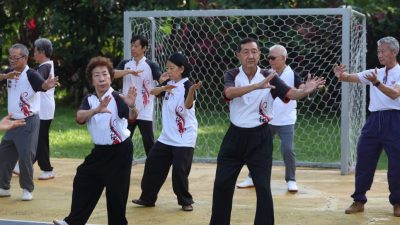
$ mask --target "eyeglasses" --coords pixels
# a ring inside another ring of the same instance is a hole
[[[10,56],[8,57],[9,61],[17,61],[22,58],[26,56],[23,55],[19,57],[12,57]]]
[[[267,60],[274,60],[278,57],[273,56],[269,56],[268,55]]]

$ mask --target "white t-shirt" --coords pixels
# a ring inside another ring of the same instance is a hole
[[[236,126],[244,128],[253,128],[269,122],[272,118],[272,108],[273,98],[278,97],[282,98],[285,102],[289,99],[284,98],[290,88],[283,81],[277,77],[274,77],[270,82],[270,84],[275,86],[275,89],[260,89],[252,91],[242,96],[231,99],[227,99],[224,93],[225,100],[229,101],[230,117],[231,122]],[[225,89],[232,87],[242,87],[258,83],[265,79],[270,73],[269,71],[258,68],[254,77],[249,81],[248,77],[244,72],[240,66],[239,68],[227,71],[224,76],[225,82]]]
[[[363,76],[370,74],[372,70],[366,70],[359,73],[358,74],[360,81],[364,84],[370,85],[370,103],[368,108],[371,112],[387,110],[395,109],[396,110],[400,110],[400,98],[392,99],[386,95],[382,92]],[[380,68],[377,71],[377,78],[381,83],[385,83],[383,79],[387,79],[385,86],[386,85],[392,88],[396,85],[400,85],[400,67],[398,63],[396,66],[387,71],[387,76],[386,73],[386,67]]]
[[[286,125],[290,125],[295,124],[297,117],[297,109],[296,111],[297,104],[297,100],[290,100],[286,103],[279,98],[275,98],[272,110],[273,118],[270,122],[271,125],[281,126]],[[282,73],[278,76],[290,87],[294,87],[298,88],[302,83],[300,78],[293,71],[290,66],[286,66]]]
[[[54,118],[55,107],[54,92],[55,88],[51,88],[45,92],[40,92],[40,106],[39,116],[41,120],[50,120]],[[40,74],[41,72],[41,67],[44,66],[50,65],[50,70],[45,70],[49,72],[50,73],[45,75],[47,76],[45,77],[50,76],[52,79],[55,75],[54,70],[54,66],[53,61],[49,60],[39,65],[38,69],[37,69]],[[48,78],[42,77],[46,80]]]
[[[195,102],[194,100],[193,105],[190,109],[186,109],[184,104],[188,91],[192,84],[187,78],[183,78],[177,83],[171,80],[162,85],[169,84],[177,86],[172,90],[172,94],[165,92],[162,93],[163,98],[162,105],[162,130],[158,141],[167,145],[182,147],[195,147],[197,136],[198,127],[198,123],[195,114]]]
[[[44,81],[38,73],[34,70],[29,68],[27,65],[21,73],[18,79],[7,79],[8,101],[8,112],[13,114],[12,117],[14,119],[21,119],[26,118],[38,113],[40,108],[40,96],[37,92],[42,90],[41,86]]]
[[[87,123],[87,127],[94,144],[99,145],[107,145],[118,144],[129,138],[130,132],[127,128],[128,124],[129,112],[129,108],[116,91],[111,88],[103,95],[102,100],[107,96],[111,96],[111,100],[107,107],[112,113],[98,113],[88,119]],[[99,107],[100,102],[98,98],[95,94],[88,94],[83,100],[80,107],[80,110],[87,110]]]
[[[123,94],[127,95],[130,86],[134,85],[136,89],[137,95],[135,104],[138,111],[138,115],[137,119],[140,120],[153,121],[154,100],[154,96],[150,94],[151,89],[155,86],[153,80],[158,80],[161,74],[158,65],[151,61],[146,59],[144,56],[138,63],[132,59],[127,61],[123,61],[118,65],[116,69],[129,69],[137,71],[142,69],[143,71],[139,76],[135,76],[130,74],[123,76]]]

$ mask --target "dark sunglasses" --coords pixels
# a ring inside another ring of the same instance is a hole
[[[267,60],[274,60],[278,57],[273,56],[269,56],[268,55]]]

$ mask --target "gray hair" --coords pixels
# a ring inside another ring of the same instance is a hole
[[[271,50],[276,49],[282,53],[285,58],[287,58],[287,51],[285,47],[281,45],[277,44],[269,48],[269,51],[273,51]]]
[[[36,50],[43,53],[47,56],[46,57],[50,58],[50,55],[51,57],[53,50],[52,43],[49,39],[43,38],[39,38],[41,39],[37,39],[34,43]]]
[[[15,43],[17,44],[12,45],[9,50],[14,49],[20,49],[21,53],[23,56],[27,56],[27,57],[29,56],[29,52],[28,48],[24,45],[19,43]]]
[[[397,39],[393,37],[389,36],[381,38],[377,41],[377,45],[380,46],[383,44],[387,44],[390,50],[396,53],[396,55],[398,54],[399,50],[399,43]]]

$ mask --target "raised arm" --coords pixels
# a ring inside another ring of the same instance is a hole
[[[100,103],[98,107],[96,108],[89,109],[85,110],[81,109],[77,111],[76,117],[76,121],[80,124],[84,124],[85,123],[93,116],[98,113],[111,113],[109,109],[107,107],[110,101],[111,101],[111,97],[110,96],[106,96],[104,99],[100,100]]]
[[[18,78],[18,77],[20,74],[20,72],[16,71],[11,71],[11,72],[4,74],[0,74],[0,81],[7,79],[13,79]]]
[[[311,74],[308,74],[308,76],[307,80],[305,84],[301,85],[301,89],[298,89],[294,88],[290,89],[286,95],[286,97],[290,99],[295,100],[301,99],[305,97],[311,93],[317,90],[319,86],[324,85],[326,80],[322,77],[311,77]]]
[[[144,71],[142,70],[137,70],[137,71],[129,69],[124,69],[126,70],[114,70],[114,78],[118,79],[119,78],[124,77],[126,75],[130,74],[134,76],[140,76],[140,74]]]
[[[249,85],[248,86],[238,87],[229,87],[224,90],[225,97],[228,99],[232,99],[238,97],[240,97],[252,91],[259,89],[274,88],[274,86],[269,83],[275,76],[275,74],[270,74],[272,75],[267,76],[264,80],[258,83]]]
[[[195,101],[195,96],[194,96],[197,89],[201,88],[202,83],[203,82],[199,81],[198,82],[194,84],[190,87],[187,95],[185,101],[185,107],[186,109],[190,109],[193,105],[194,99]]]
[[[377,78],[377,68],[374,69],[376,70],[371,71],[371,73],[367,75],[363,76],[368,80],[377,88],[383,93],[390,98],[394,100],[400,96],[400,85],[398,84],[397,84],[392,88],[383,83],[380,82]]]
[[[339,65],[335,65],[333,69],[334,72],[336,77],[341,81],[348,82],[359,83],[361,82],[358,76],[358,74],[351,74],[347,72],[346,73],[346,69],[345,65],[341,64]]]

